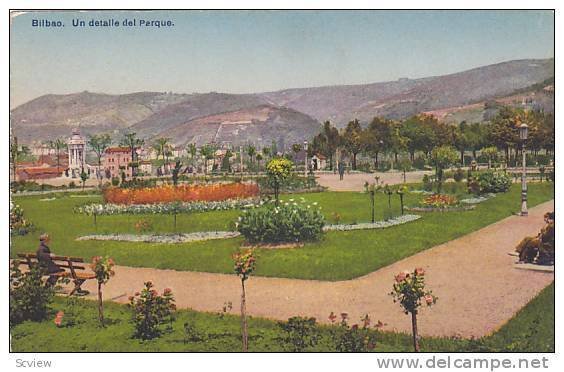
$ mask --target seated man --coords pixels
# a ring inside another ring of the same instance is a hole
[[[50,250],[47,244],[50,242],[50,237],[46,234],[42,234],[39,239],[40,241],[39,247],[36,253],[38,261],[41,267],[45,270],[47,274],[54,274],[63,271],[52,259]],[[51,285],[55,285],[58,279],[57,275],[50,275],[47,283]]]

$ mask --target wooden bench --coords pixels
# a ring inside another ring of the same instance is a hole
[[[50,277],[51,275],[59,277],[70,278],[74,284],[74,287],[69,294],[69,297],[76,293],[86,294],[89,292],[81,289],[81,285],[87,280],[96,278],[96,275],[92,272],[81,272],[87,268],[81,265],[74,265],[77,264],[84,264],[84,258],[65,256],[51,256],[52,259],[58,267],[65,270],[57,273],[45,274]],[[30,253],[18,253],[17,255],[20,259],[17,263],[29,266],[39,264],[36,254]]]

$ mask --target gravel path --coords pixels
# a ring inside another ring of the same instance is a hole
[[[326,324],[329,312],[348,312],[351,320],[356,321],[367,312],[374,321],[380,320],[387,324],[384,330],[410,331],[410,318],[402,313],[398,305],[393,303],[389,294],[395,273],[404,270],[422,266],[427,272],[427,284],[438,297],[438,302],[432,309],[423,309],[420,314],[419,325],[421,334],[427,336],[445,336],[478,337],[489,334],[499,328],[540,291],[554,280],[554,274],[527,270],[516,270],[513,265],[515,258],[508,255],[523,237],[536,234],[544,224],[543,213],[554,210],[554,202],[550,201],[530,209],[528,217],[512,216],[463,237],[432,248],[359,278],[353,280],[334,282],[258,277],[252,277],[246,282],[248,313],[253,316],[284,320],[294,315],[313,316]],[[169,286],[175,294],[179,308],[189,307],[199,311],[218,312],[226,301],[232,301],[234,310],[239,308],[240,294],[240,281],[233,275],[163,270],[148,268],[116,267],[116,276],[104,287],[104,298],[126,303],[129,295],[142,288],[144,280],[152,280],[159,291]],[[84,287],[92,292],[88,297],[95,298],[95,282],[89,281]]]
[[[378,172],[370,174],[368,173],[357,173],[345,174],[343,180],[339,180],[339,174],[322,173],[316,174],[317,183],[322,186],[327,187],[332,191],[364,191],[364,182],[375,183],[375,176],[379,176],[379,183],[387,184],[391,185],[403,183],[403,172]],[[414,171],[406,173],[406,183],[413,183],[420,182],[425,174],[433,175],[433,171]]]

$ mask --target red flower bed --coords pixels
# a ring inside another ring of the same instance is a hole
[[[187,185],[173,186],[169,185],[147,188],[134,189],[120,188],[110,188],[105,190],[104,194],[104,198],[107,203],[120,204],[154,204],[176,202],[211,201],[219,201],[231,199],[245,198],[254,197],[259,195],[259,186],[255,184],[235,183],[229,184],[199,185]]]

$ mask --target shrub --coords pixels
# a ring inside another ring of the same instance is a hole
[[[170,325],[173,319],[173,315],[176,308],[171,290],[167,288],[163,292],[162,296],[155,290],[151,281],[147,281],[142,291],[137,293],[129,298],[129,306],[133,311],[133,321],[135,325],[135,330],[134,337],[146,340],[158,337],[162,332],[161,325],[168,322]]]
[[[469,191],[476,193],[477,190],[479,194],[489,193],[494,193],[507,192],[511,185],[511,177],[503,173],[497,172],[485,172],[483,173],[479,173],[469,184]]]
[[[297,203],[290,199],[289,202],[282,202],[278,207],[273,203],[269,203],[262,207],[258,208],[254,208],[244,211],[237,224],[237,229],[246,239],[250,244],[261,243],[301,242],[317,240],[321,237],[324,224],[324,218],[319,209],[315,207],[316,203],[312,205],[305,204],[305,202]]]
[[[112,177],[111,180],[111,185],[115,187],[117,187],[120,183],[120,181],[118,177]]]
[[[432,191],[433,187],[433,183],[430,177],[426,174],[423,177],[422,181],[423,185],[423,189],[426,191]]]
[[[363,324],[361,328],[358,324],[348,325],[348,313],[341,313],[341,321],[338,327],[332,328],[330,332],[337,351],[342,352],[368,352],[373,350],[376,346],[377,336],[376,332],[370,330],[370,319],[367,314],[360,320]],[[329,317],[330,321],[334,324],[336,317],[332,312]],[[377,327],[383,326],[381,322],[378,322]]]
[[[281,339],[282,343],[290,352],[302,352],[310,347],[315,347],[319,341],[320,335],[317,327],[316,326],[316,319],[312,317],[308,318],[296,316],[296,317],[289,318],[287,322],[279,322],[278,325],[285,334]]]
[[[453,175],[453,179],[457,182],[461,182],[464,178],[464,172],[461,168],[457,168]]]
[[[418,169],[419,170],[424,170],[426,165],[426,161],[424,157],[419,157],[415,158],[412,164],[414,168]]]
[[[15,235],[25,235],[29,232],[33,230],[33,224],[24,218],[24,211],[20,206],[16,204],[10,203],[10,234]]]
[[[184,336],[184,343],[191,342],[201,342],[205,340],[207,335],[196,327],[196,322],[194,321],[187,321],[183,324]]]
[[[10,282],[9,305],[10,309],[9,320],[10,326],[15,325],[27,320],[38,321],[42,321],[47,317],[48,311],[48,306],[52,301],[54,294],[54,287],[41,280],[43,273],[42,269],[37,265],[32,265],[26,273],[22,273],[17,262],[14,261],[11,268],[10,277]]]

